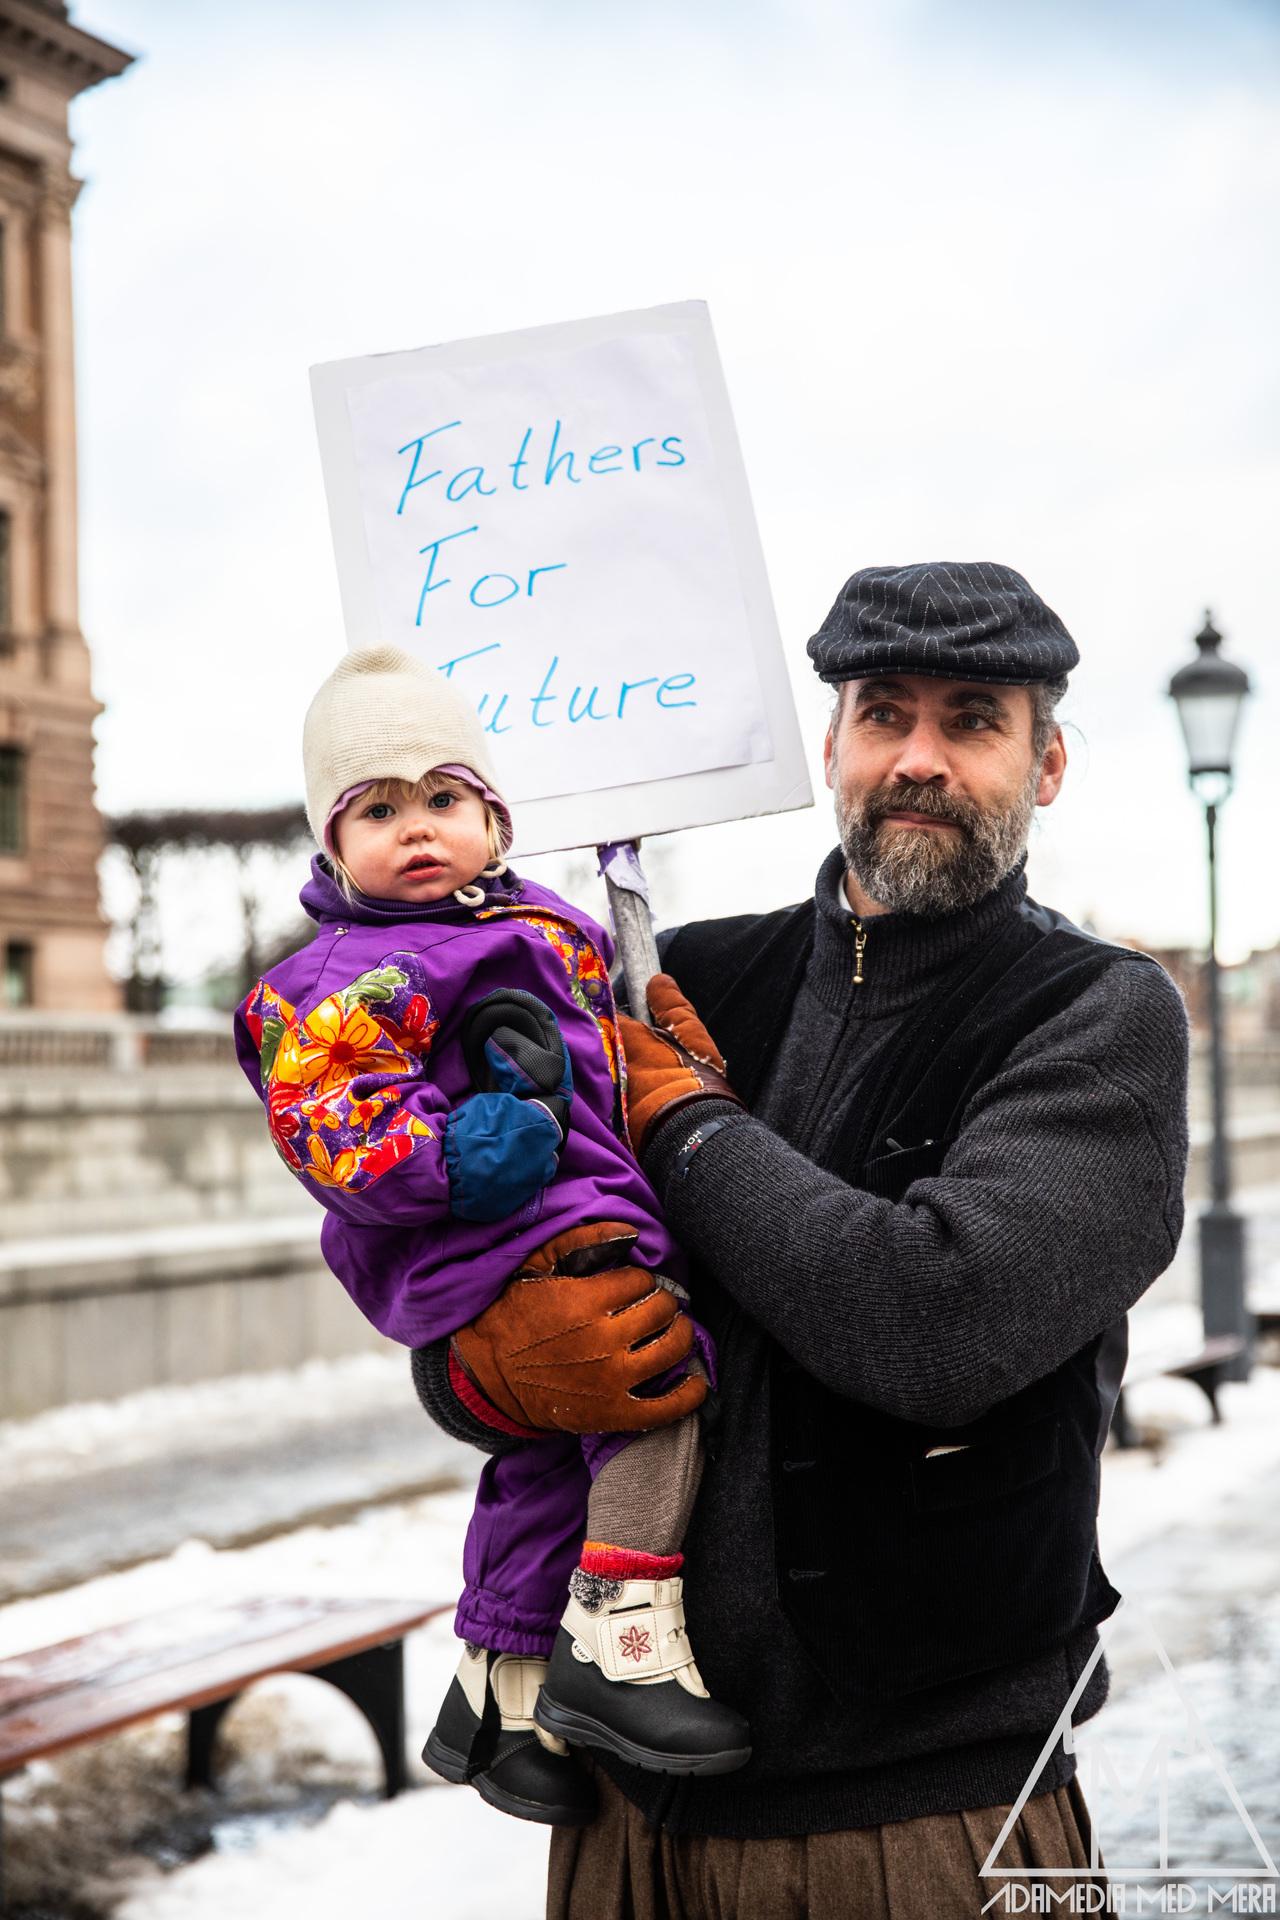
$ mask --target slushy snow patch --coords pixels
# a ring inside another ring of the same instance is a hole
[[[340,1803],[319,1826],[278,1834],[251,1852],[217,1852],[138,1891],[116,1910],[115,1920],[222,1920],[246,1920],[304,1912],[307,1920],[350,1920],[357,1913],[456,1920],[539,1920],[544,1913],[548,1834],[545,1828],[497,1815],[471,1790],[441,1786],[371,1808]]]

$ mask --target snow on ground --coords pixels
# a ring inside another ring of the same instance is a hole
[[[1227,1383],[1218,1391],[1223,1422],[1213,1425],[1208,1400],[1191,1381],[1166,1376],[1140,1381],[1125,1390],[1130,1419],[1157,1444],[1120,1451],[1111,1445],[1105,1453],[1099,1516],[1099,1542],[1106,1565],[1181,1522],[1208,1516],[1226,1488],[1236,1492],[1251,1482],[1273,1486],[1280,1466],[1280,1370],[1258,1365],[1247,1383]],[[1169,1316],[1164,1326],[1142,1327],[1143,1313],[1131,1316],[1133,1353],[1195,1350],[1204,1337],[1198,1312],[1174,1306],[1151,1311],[1151,1318]]]
[[[81,1470],[86,1463],[119,1465],[207,1443],[208,1435],[232,1432],[246,1442],[257,1432],[268,1434],[284,1420],[331,1425],[345,1416],[376,1410],[409,1397],[409,1374],[403,1348],[390,1348],[329,1361],[315,1360],[295,1369],[250,1373],[191,1384],[151,1388],[113,1401],[85,1402],[57,1408],[29,1419],[0,1422],[0,1487],[6,1478],[52,1478]]]
[[[545,1907],[547,1830],[494,1813],[470,1789],[445,1789],[412,1795],[375,1809],[344,1803],[336,1806],[319,1828],[284,1831],[250,1853],[218,1852],[136,1893],[116,1910],[116,1920],[227,1920],[272,1920],[296,1907],[309,1920],[350,1920],[354,1912],[430,1920],[541,1920]]]
[[[302,1675],[257,1684],[227,1717],[221,1803],[180,1792],[182,1720],[176,1714],[31,1768],[4,1788],[14,1897],[24,1872],[62,1873],[67,1905],[42,1911],[112,1914],[118,1920],[271,1920],[296,1901],[310,1920],[349,1920],[353,1909],[439,1920],[532,1920],[542,1912],[547,1831],[507,1819],[467,1789],[448,1787],[412,1757],[411,1776],[422,1787],[389,1804],[377,1798],[380,1775],[372,1734],[352,1705],[325,1684]],[[266,1593],[328,1593],[447,1603],[456,1593],[471,1492],[460,1488],[368,1510],[347,1524],[309,1527],[247,1548],[220,1552],[195,1539],[163,1559],[0,1608],[0,1657],[183,1602]],[[1271,1489],[1280,1461],[1280,1374],[1262,1367],[1248,1384],[1223,1388],[1224,1424],[1211,1427],[1204,1398],[1191,1383],[1157,1379],[1130,1389],[1130,1411],[1137,1424],[1166,1430],[1166,1446],[1105,1456],[1100,1530],[1104,1555],[1114,1573],[1125,1553],[1189,1518],[1210,1522],[1223,1490]],[[321,1406],[327,1419],[404,1387],[400,1356],[394,1354],[140,1395],[108,1407],[67,1409],[0,1430],[0,1454],[11,1472],[56,1477],[104,1451],[143,1459],[211,1417],[259,1422]],[[449,1614],[405,1642],[410,1756],[418,1754],[457,1659]],[[1134,1346],[1181,1341],[1188,1328],[1172,1320],[1140,1328]],[[204,1827],[186,1851],[213,1848],[186,1863],[180,1841],[194,1800]]]

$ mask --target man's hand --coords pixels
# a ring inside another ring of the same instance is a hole
[[[705,1378],[685,1376],[655,1394],[635,1391],[687,1359],[694,1345],[694,1328],[677,1300],[646,1271],[629,1263],[636,1236],[628,1226],[605,1222],[571,1229],[537,1251],[489,1309],[453,1336],[452,1355],[472,1385],[508,1420],[526,1428],[582,1433],[647,1431],[674,1422],[700,1406],[708,1388]]]
[[[655,1128],[686,1105],[716,1097],[729,1107],[742,1104],[725,1079],[725,1062],[701,1021],[671,975],[659,973],[648,982],[647,999],[654,1022],[653,1028],[625,1015],[619,1019],[628,1072],[628,1125],[632,1145],[638,1159]]]

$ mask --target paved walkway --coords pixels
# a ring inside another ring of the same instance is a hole
[[[0,1429],[0,1507],[4,1514],[0,1603],[64,1587],[170,1553],[191,1537],[221,1548],[242,1546],[312,1523],[334,1524],[364,1508],[475,1480],[479,1456],[440,1433],[417,1404],[402,1355],[307,1367],[292,1375],[266,1375],[135,1396],[132,1403],[72,1409]]]

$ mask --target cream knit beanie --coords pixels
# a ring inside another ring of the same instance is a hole
[[[509,847],[511,838],[510,813],[500,795],[477,711],[438,670],[428,667],[407,652],[391,645],[364,646],[347,654],[318,690],[303,720],[303,750],[307,816],[318,844],[325,846],[325,827],[336,800],[358,783],[389,778],[415,782],[434,767],[457,764],[470,768],[491,793]]]

